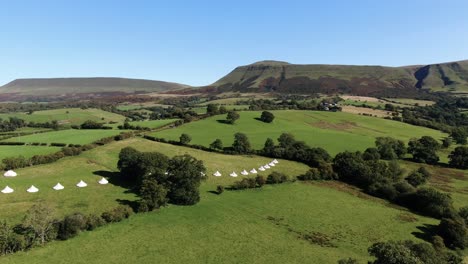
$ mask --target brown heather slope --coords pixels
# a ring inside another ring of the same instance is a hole
[[[275,61],[262,61],[256,63],[236,68],[230,73],[205,89],[214,88],[219,92],[233,91],[246,92],[260,92],[273,91],[283,93],[340,93],[376,96],[409,96],[417,94],[419,90],[449,91],[463,93],[468,92],[468,61],[463,61],[422,66],[393,67],[373,66],[327,65],[298,65]]]
[[[109,96],[155,92],[161,92],[181,89],[189,87],[188,85],[159,81],[138,79],[118,78],[45,78],[41,79],[18,79],[0,87],[0,98],[7,97],[17,98],[32,97],[58,98],[63,97]]]

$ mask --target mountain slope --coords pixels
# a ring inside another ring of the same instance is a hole
[[[419,89],[429,89],[439,91],[468,92],[468,61],[464,61],[423,66],[394,67],[372,66],[328,65],[297,65],[284,62],[268,61],[262,61],[253,64],[239,67],[210,86],[215,88],[219,91],[232,91],[255,92],[275,91],[285,93],[348,93],[362,95],[377,95],[382,96],[405,95],[417,93]]]
[[[187,85],[158,81],[138,79],[114,78],[50,78],[48,79],[17,79],[1,87],[0,88],[0,93],[13,93],[21,95],[47,96],[73,94],[92,94],[115,93],[132,93],[153,92],[157,92],[187,88]]]

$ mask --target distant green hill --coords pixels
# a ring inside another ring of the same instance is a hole
[[[248,65],[238,67],[230,73],[208,87],[221,92],[233,91],[248,92],[259,92],[274,91],[284,93],[343,93],[361,95],[390,96],[402,96],[416,94],[420,88],[437,91],[447,91],[464,93],[468,92],[468,61],[463,61],[421,66],[392,67],[374,66],[330,65],[304,65],[290,64],[286,62],[270,61],[263,61]]]
[[[48,97],[71,95],[81,96],[82,97],[86,95],[90,96],[95,95],[115,95],[132,93],[160,92],[185,88],[189,86],[181,84],[159,81],[138,79],[116,78],[45,78],[43,79],[18,79],[0,87],[0,97],[7,95],[15,97],[21,96]]]

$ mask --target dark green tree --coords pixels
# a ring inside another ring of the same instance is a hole
[[[211,149],[215,149],[222,150],[223,148],[223,144],[221,140],[222,139],[217,139],[211,143],[210,146]]]
[[[412,172],[405,178],[407,182],[411,184],[412,186],[417,187],[427,182],[427,181],[430,177],[430,173],[423,167],[420,167],[419,169]]]
[[[380,158],[384,159],[389,160],[400,158],[403,158],[407,151],[404,142],[390,137],[378,137],[375,143],[378,151],[380,155]]]
[[[166,205],[167,203],[167,195],[168,191],[163,185],[159,184],[153,177],[149,176],[144,179],[141,186],[139,193],[141,198],[138,203],[138,211],[143,212],[152,211]]]
[[[81,231],[86,229],[86,217],[80,213],[74,213],[74,214],[66,216],[62,222],[60,224],[58,234],[58,238],[62,240],[66,240],[75,236]]]
[[[274,142],[271,138],[267,138],[267,140],[266,140],[262,151],[264,155],[271,156],[274,154],[275,147],[275,143]]]
[[[294,136],[292,134],[288,133],[282,133],[278,139],[279,145],[279,147],[283,148],[287,148],[292,146],[296,141]]]
[[[179,142],[183,145],[187,145],[192,139],[188,134],[183,133],[183,135],[182,133],[179,139]]]
[[[454,149],[449,156],[450,161],[449,162],[450,165],[456,168],[463,169],[468,169],[468,147],[463,146],[459,146]]]
[[[198,160],[188,154],[181,156],[176,156],[169,161],[168,174],[169,175],[168,182],[169,191],[168,194],[169,202],[180,205],[192,205],[198,203],[200,199],[199,188],[201,181],[205,178],[204,174],[206,171],[202,161]]]
[[[217,104],[208,104],[207,107],[207,114],[211,116],[212,115],[213,115],[219,114],[219,109]]]
[[[267,111],[263,111],[261,115],[260,120],[266,123],[269,123],[273,122],[273,121],[275,117],[273,113]]]
[[[452,249],[457,249],[455,248],[463,249],[467,247],[468,232],[467,228],[463,219],[459,218],[451,219],[445,218],[441,220],[441,221],[438,227],[438,233],[444,240],[446,246]]]
[[[419,139],[414,139],[410,140],[409,144],[408,151],[413,156],[413,160],[417,162],[431,164],[438,164],[439,158],[436,152],[440,146],[438,142],[433,138],[429,136],[424,136]]]
[[[248,138],[245,134],[241,133],[236,133],[234,136],[234,141],[232,147],[235,152],[242,154],[250,153],[251,151],[251,146],[250,142]]]
[[[467,144],[467,140],[468,132],[463,128],[456,128],[454,129],[453,129],[450,135],[454,140],[457,144],[461,144],[463,145]]]
[[[241,117],[240,116],[237,112],[233,111],[229,111],[227,114],[227,115],[226,119],[227,123],[232,124],[234,124],[236,120],[237,120]]]

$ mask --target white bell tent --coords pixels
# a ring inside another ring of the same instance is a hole
[[[82,180],[75,186],[82,188],[87,186],[87,184],[83,181]]]
[[[6,177],[16,177],[17,175],[17,173],[12,170],[9,170],[5,172],[4,175]]]
[[[108,184],[108,180],[106,178],[102,177],[102,179],[97,182],[102,185]]]
[[[27,189],[27,192],[31,193],[35,193],[39,191],[39,189],[33,185],[31,185],[31,187]]]
[[[52,188],[55,190],[63,190],[64,188],[64,186],[59,183],[58,183]]]

